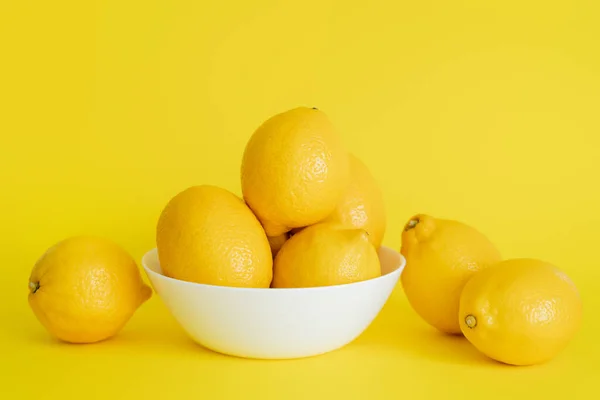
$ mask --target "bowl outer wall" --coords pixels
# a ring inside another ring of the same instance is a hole
[[[201,345],[216,352],[247,358],[275,359],[299,358],[325,353],[342,347],[356,339],[372,322],[382,309],[392,292],[406,263],[403,255],[383,245],[378,251],[382,268],[382,276],[365,281],[342,285],[312,288],[274,289],[235,288],[186,282],[164,276],[161,272],[156,249],[152,249],[143,256],[142,265],[154,289],[176,320],[191,338]]]

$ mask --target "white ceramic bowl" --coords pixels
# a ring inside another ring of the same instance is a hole
[[[144,255],[142,265],[155,291],[178,322],[192,339],[204,347],[220,353],[247,358],[272,359],[286,359],[312,356],[338,349],[353,341],[368,327],[384,306],[396,284],[406,263],[401,254],[387,247],[381,247],[379,254],[382,270],[382,276],[362,282],[325,287],[290,289],[273,289],[235,288],[192,283],[170,278],[162,274],[155,248]]]

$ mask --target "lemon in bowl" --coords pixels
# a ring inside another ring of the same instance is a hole
[[[347,284],[302,288],[256,288],[223,286],[185,281],[166,276],[161,269],[157,249],[152,249],[143,256],[142,265],[155,291],[179,324],[195,342],[213,351],[238,357],[264,359],[287,359],[313,356],[329,352],[347,345],[363,333],[381,311],[397,283],[406,261],[401,254],[389,247],[381,246],[377,251],[381,272],[377,277]]]

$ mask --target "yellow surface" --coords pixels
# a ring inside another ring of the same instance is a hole
[[[0,398],[33,398],[221,398],[227,395],[248,398],[437,398],[594,398],[600,361],[598,309],[600,305],[600,271],[596,252],[600,222],[599,155],[600,145],[600,32],[598,7],[594,1],[329,1],[325,0],[228,2],[178,1],[45,2],[4,1],[0,7],[0,169],[2,188],[0,207],[2,274],[0,281]],[[207,352],[187,339],[156,296],[144,305],[115,340],[92,346],[65,346],[50,339],[27,306],[27,279],[33,263],[47,247],[66,236],[82,233],[104,234],[124,245],[138,260],[153,244],[154,226],[164,203],[176,192],[192,184],[213,183],[239,193],[239,161],[248,136],[267,116],[299,105],[316,106],[326,111],[340,128],[350,149],[364,160],[382,184],[389,212],[384,244],[398,248],[402,225],[416,211],[462,220],[485,231],[507,257],[526,256],[548,260],[566,271],[580,288],[584,303],[584,327],[567,349],[549,364],[531,368],[507,367],[482,359],[464,339],[440,336],[417,318],[398,288],[377,320],[356,342],[339,351],[305,360],[275,362],[242,360]]]

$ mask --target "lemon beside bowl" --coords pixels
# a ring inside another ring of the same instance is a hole
[[[163,301],[176,320],[192,339],[201,345],[213,351],[238,357],[264,359],[287,359],[314,356],[338,349],[350,343],[365,331],[379,313],[387,301],[398,281],[406,262],[403,256],[393,249],[383,246],[378,251],[382,272],[381,276],[360,282],[332,286],[305,288],[240,288],[202,284],[174,279],[163,275],[155,248],[144,254],[142,265],[156,293]]]

